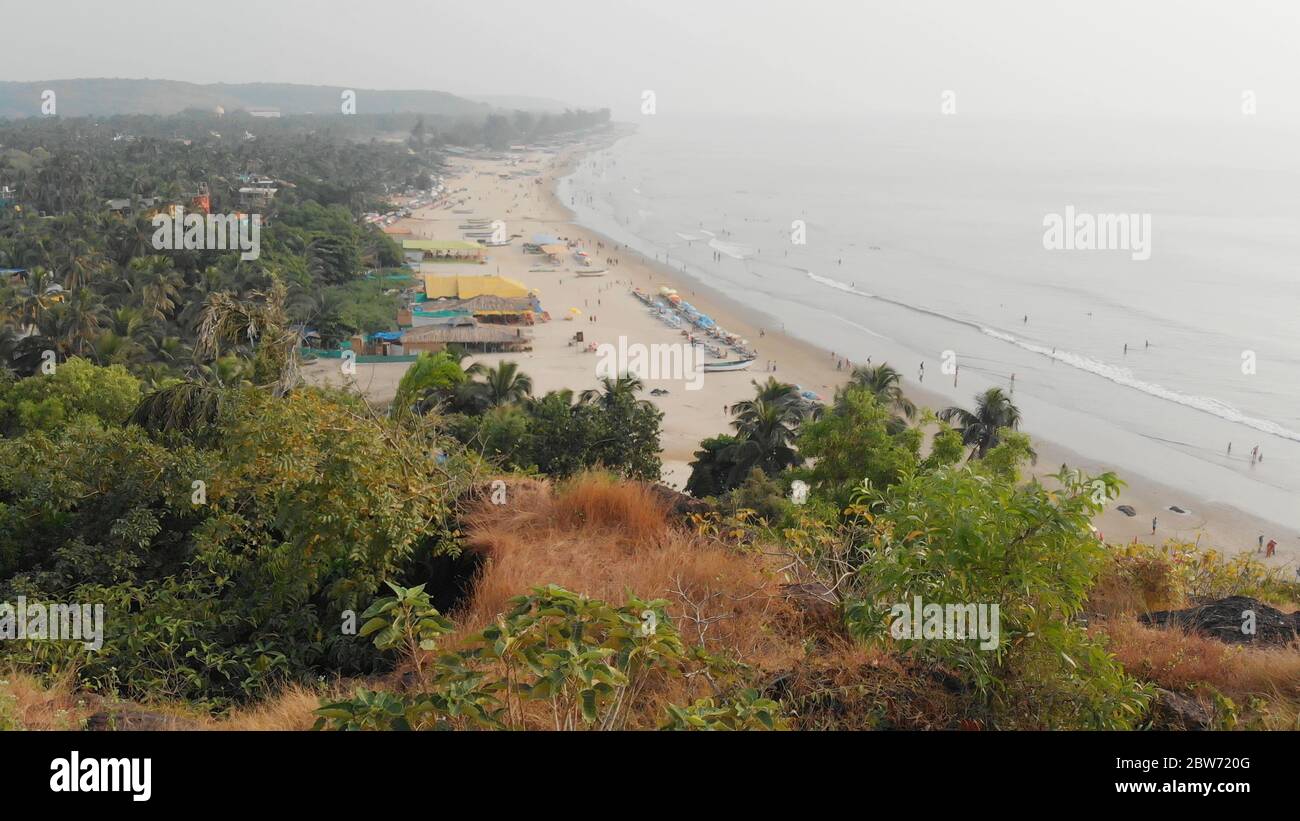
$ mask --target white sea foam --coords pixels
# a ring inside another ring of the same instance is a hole
[[[753,254],[753,249],[737,243],[730,243],[721,241],[713,238],[709,243],[710,247],[719,252],[734,259],[741,260],[745,259]]]
[[[1274,422],[1249,416],[1228,403],[1209,397],[1185,394],[1158,384],[1138,379],[1129,369],[1117,366],[1083,355],[1019,339],[1011,334],[931,309],[871,294],[846,283],[808,271],[807,276],[814,281],[844,292],[888,302],[975,328],[987,336],[1044,356],[1126,387],[1169,401],[1184,405],[1232,422],[1239,423],[1260,431],[1300,442],[1300,432],[1293,431]]]
[[[1019,339],[1009,334],[982,326],[980,331],[993,338],[1008,342],[1026,350],[1046,356],[1073,367],[1096,375],[1123,386],[1138,390],[1153,396],[1199,410],[1229,421],[1242,424],[1260,431],[1300,442],[1300,432],[1290,430],[1272,421],[1251,417],[1230,404],[1212,397],[1185,394],[1155,383],[1136,378],[1130,369],[1110,364],[1087,356],[1045,346]]]
[[[824,285],[849,293],[860,295],[866,297],[873,297],[873,294],[858,289],[853,285],[807,271],[806,273],[809,278]]]

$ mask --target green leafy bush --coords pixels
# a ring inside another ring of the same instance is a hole
[[[972,638],[895,638],[896,645],[906,653],[957,672],[1002,719],[1062,727],[1129,728],[1142,716],[1146,694],[1075,620],[1106,559],[1106,548],[1090,533],[1089,518],[1100,509],[1095,481],[1101,483],[1103,500],[1118,491],[1117,479],[1109,473],[1093,479],[1061,474],[1062,492],[1050,492],[1038,484],[1019,485],[1002,474],[970,466],[907,476],[884,490],[863,489],[856,512],[866,522],[861,563],[856,567],[844,615],[851,633],[866,640],[888,641],[891,608],[920,599],[927,604],[996,605],[1000,608],[1000,638],[991,650]]]
[[[512,607],[493,624],[468,638],[462,649],[443,653],[428,669],[416,662],[422,692],[398,695],[359,690],[352,699],[321,706],[317,729],[416,729],[525,728],[544,715],[555,730],[624,728],[639,697],[662,678],[709,671],[724,675],[728,666],[698,650],[689,652],[665,612],[666,600],[643,601],[633,596],[623,606],[615,606],[550,585],[511,600]],[[385,648],[404,647],[416,657],[450,629],[420,589],[392,586],[396,596],[381,599],[367,612],[375,614],[367,628]],[[744,690],[735,702],[706,700],[669,712],[669,726],[680,729],[777,728],[783,726],[776,704]]]

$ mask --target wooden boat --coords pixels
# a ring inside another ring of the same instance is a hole
[[[746,370],[755,358],[746,358],[748,359],[729,360],[725,360],[709,362],[704,362],[702,368],[704,372],[720,372],[739,371]]]

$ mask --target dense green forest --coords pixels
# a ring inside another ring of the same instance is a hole
[[[552,134],[605,121],[607,111],[536,116],[522,112],[455,125],[445,134],[415,115],[364,118],[302,117],[252,121],[195,114],[166,118],[136,116],[80,120],[34,119],[0,126],[0,185],[13,191],[0,211],[0,269],[22,270],[0,280],[0,365],[23,375],[34,373],[42,350],[87,357],[101,364],[122,364],[151,383],[209,363],[192,361],[200,313],[210,295],[268,293],[276,284],[285,288],[284,308],[292,325],[319,330],[324,344],[333,344],[355,332],[389,329],[396,304],[363,278],[366,272],[400,265],[401,249],[380,231],[358,220],[365,212],[389,210],[392,195],[428,190],[442,163],[441,149],[451,139],[473,144]],[[259,178],[270,180],[279,193],[259,210],[264,226],[258,260],[218,251],[155,251],[147,201],[187,204],[199,190],[208,190],[214,214],[244,210],[238,190]],[[400,140],[351,139],[358,134],[392,127],[408,129]],[[130,212],[110,211],[109,200],[129,202]],[[244,125],[258,130],[252,140]]]

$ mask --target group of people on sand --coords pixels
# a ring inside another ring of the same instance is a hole
[[[1258,537],[1258,544],[1256,553],[1263,551],[1266,559],[1274,556],[1278,542],[1274,539],[1270,538],[1266,545],[1264,541],[1264,535],[1261,533]]]
[[[1257,462],[1262,462],[1262,451],[1259,445],[1257,445],[1252,448],[1251,455],[1251,462],[1253,466]],[[1226,452],[1228,456],[1231,456],[1232,450],[1232,443],[1229,441]]]

